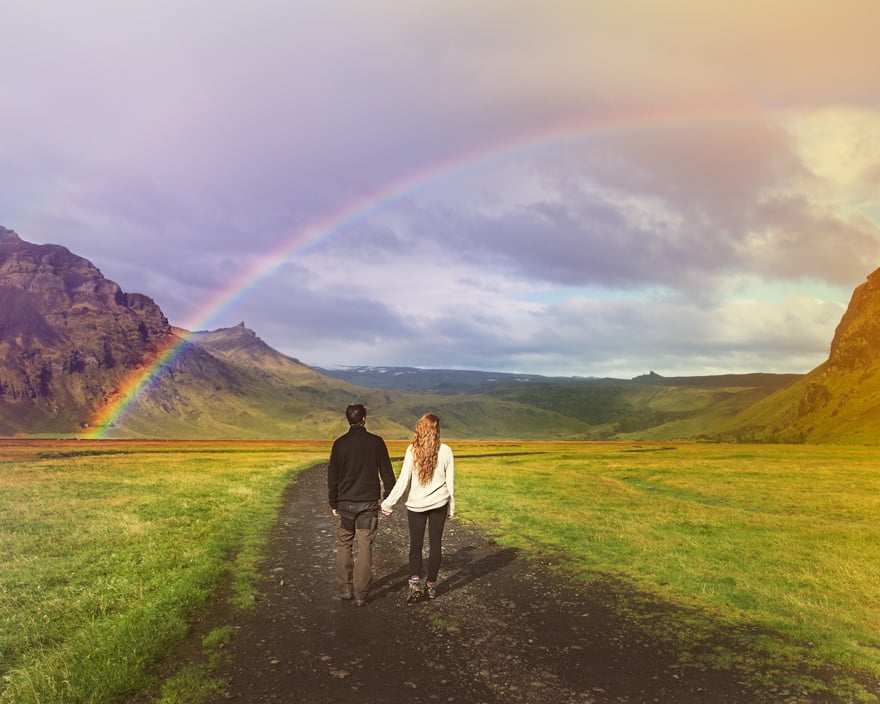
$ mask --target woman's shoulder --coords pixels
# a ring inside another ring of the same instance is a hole
[[[445,443],[441,442],[440,446],[439,451],[445,453],[452,454],[452,450],[450,446]]]

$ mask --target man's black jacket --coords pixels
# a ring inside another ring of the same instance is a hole
[[[347,433],[334,441],[331,452],[328,470],[328,495],[330,507],[336,510],[340,501],[351,502],[379,501],[389,494],[395,482],[395,478],[386,444],[380,436],[368,432],[363,425],[352,425]],[[379,476],[383,482],[380,486]]]

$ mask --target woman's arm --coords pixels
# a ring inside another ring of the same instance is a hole
[[[411,479],[413,464],[413,458],[412,445],[409,445],[406,451],[402,469],[400,474],[396,480],[392,490],[381,504],[382,513],[386,515],[390,515],[394,506],[402,496]]]
[[[448,459],[445,469],[446,485],[450,496],[449,500],[448,515],[450,517],[454,516],[455,508],[454,483],[454,456],[451,449],[447,447],[448,453]]]

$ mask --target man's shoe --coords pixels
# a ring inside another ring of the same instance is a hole
[[[353,599],[353,593],[351,589],[343,589],[340,594],[340,598],[343,600],[349,600]]]
[[[411,577],[408,582],[408,591],[407,604],[410,605],[414,604],[420,600],[423,594],[421,579],[418,577]]]
[[[427,599],[431,600],[436,597],[436,582],[432,582],[428,581],[426,584],[426,593]]]

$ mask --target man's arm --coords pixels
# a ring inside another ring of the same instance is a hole
[[[331,510],[336,511],[338,506],[339,465],[340,461],[339,452],[335,442],[332,448],[328,466],[327,480],[328,486],[328,499]]]
[[[387,498],[395,484],[395,478],[387,446],[384,441],[380,437],[379,442],[380,446],[379,451],[379,472],[382,482],[383,488],[382,499]]]

